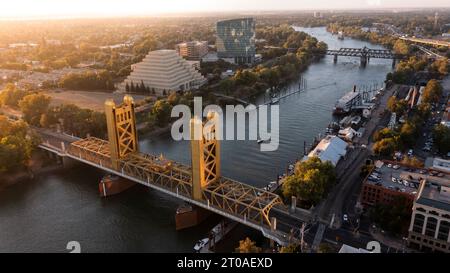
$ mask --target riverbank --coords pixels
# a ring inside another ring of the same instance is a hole
[[[9,187],[19,183],[28,181],[33,180],[36,176],[45,174],[53,172],[61,168],[61,165],[54,163],[49,162],[49,159],[45,157],[44,153],[40,151],[35,151],[28,165],[8,172],[4,174],[0,174],[0,193]]]

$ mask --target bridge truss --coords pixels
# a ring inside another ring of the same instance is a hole
[[[276,206],[284,210],[286,209],[280,197],[276,194],[253,187],[221,176],[213,182],[208,184],[202,191],[203,201],[207,205],[238,218],[266,228],[272,228],[273,223],[270,218],[270,210]],[[162,156],[155,156],[136,152],[127,154],[125,157],[118,159],[118,171],[125,175],[139,180],[143,182],[185,197],[189,199],[193,199],[192,192],[192,168],[166,159]],[[67,153],[73,157],[102,167],[114,171],[109,148],[109,142],[98,138],[91,137],[70,143]]]
[[[373,58],[394,59],[402,59],[405,57],[402,55],[393,53],[393,52],[389,50],[379,49],[372,49],[364,47],[365,48],[342,48],[338,50],[327,50],[327,55],[340,56],[358,57],[369,58]]]

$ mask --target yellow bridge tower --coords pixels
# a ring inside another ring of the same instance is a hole
[[[220,132],[218,125],[218,113],[209,112],[207,119],[208,121],[206,127],[199,118],[195,117],[191,120],[190,126],[191,138],[191,148],[192,170],[192,197],[196,200],[201,200],[203,199],[202,195],[203,189],[220,178],[220,142],[216,139]],[[207,132],[205,137],[205,131]]]
[[[134,104],[133,97],[126,95],[123,100],[123,104],[116,106],[113,100],[107,100],[105,103],[105,113],[106,117],[110,150],[110,155],[112,163],[112,167],[117,170],[119,165],[118,161],[130,153],[138,152],[138,140],[137,136]]]

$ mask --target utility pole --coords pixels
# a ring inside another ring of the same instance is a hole
[[[301,238],[300,247],[301,253],[303,253],[304,245],[304,237],[305,223],[302,223],[302,225],[300,231]]]

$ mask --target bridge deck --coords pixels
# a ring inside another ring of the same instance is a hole
[[[285,209],[284,208],[281,198],[276,194],[245,184],[227,178],[221,177],[220,179],[208,185],[203,191],[204,200],[208,205],[246,221],[269,228],[271,224],[269,216],[271,209],[275,206]],[[190,199],[192,199],[192,195],[191,168],[187,166],[168,160],[161,156],[156,156],[140,153],[128,154],[125,158],[119,160],[119,171],[128,176],[138,179],[143,182],[149,184],[159,187]],[[91,137],[71,143],[67,153],[72,156],[101,166],[107,169],[112,169],[109,147],[109,142],[93,137]]]

